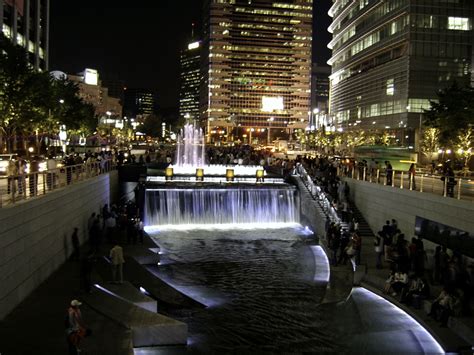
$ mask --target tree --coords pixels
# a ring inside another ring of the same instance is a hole
[[[432,160],[432,155],[440,149],[439,141],[439,137],[440,131],[438,128],[426,128],[423,130],[423,134],[421,144],[421,150],[424,154],[428,156],[429,160]]]
[[[471,87],[461,87],[455,81],[451,86],[438,92],[438,101],[430,101],[431,106],[429,110],[425,110],[426,116],[424,123],[427,127],[439,129],[439,141],[442,147],[446,147],[451,145],[462,131],[466,130],[474,125],[474,89]]]
[[[145,120],[141,129],[147,136],[155,137],[159,137],[162,127],[162,122],[161,118],[153,114],[148,116]]]
[[[0,84],[0,135],[7,138],[7,150],[11,151],[17,148],[17,143],[19,136],[26,144],[26,137],[34,132],[39,147],[38,136],[57,134],[60,125],[65,125],[70,132],[89,132],[95,130],[97,120],[94,114],[95,110],[93,106],[84,102],[79,96],[79,89],[75,84],[65,79],[55,80],[46,72],[42,73],[34,71],[28,62],[26,53],[23,47],[12,44],[6,37],[0,34]],[[4,145],[0,141],[0,148]]]
[[[470,127],[467,130],[460,132],[456,140],[457,153],[463,157],[464,161],[464,165],[466,168],[469,166],[469,162],[473,154],[474,136],[474,129]]]
[[[0,34],[0,83],[2,83],[0,90],[0,133],[7,138],[7,148],[10,152],[15,147],[20,133],[31,128],[34,122],[38,122],[46,117],[45,111],[41,104],[45,98],[45,94],[42,88],[47,80],[47,73],[35,73],[28,63],[26,53],[22,47],[14,45],[4,36]]]

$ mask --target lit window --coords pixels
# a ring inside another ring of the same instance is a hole
[[[471,30],[471,25],[470,20],[469,18],[455,17],[448,17],[448,29],[453,30],[460,30],[467,31]]]
[[[390,79],[388,79],[386,85],[386,95],[393,96],[394,94],[394,79],[392,78]]]
[[[3,23],[3,27],[2,29],[3,33],[7,38],[11,38],[12,34],[11,33],[11,29],[8,25],[4,24]]]

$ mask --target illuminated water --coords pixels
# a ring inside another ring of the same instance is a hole
[[[328,330],[323,311],[317,307],[324,293],[325,283],[316,275],[327,272],[318,267],[304,228],[284,228],[268,230],[219,230],[171,231],[155,233],[154,237],[163,252],[161,266],[152,267],[152,272],[178,289],[209,306],[201,310],[168,310],[169,316],[187,323],[189,327],[189,350],[204,353],[226,353],[231,351],[239,353],[309,351],[335,350],[337,342],[333,333]]]
[[[175,160],[172,166],[174,171],[174,174],[195,175],[196,171],[196,168],[203,168],[205,176],[216,175],[224,176],[228,168],[233,169],[236,176],[256,176],[256,170],[262,169],[262,166],[225,165],[207,165],[206,163],[204,134],[203,133],[202,128],[196,128],[190,124],[186,124],[178,135]]]
[[[205,166],[205,145],[203,132],[201,128],[196,128],[192,125],[186,124],[178,136],[177,143],[176,157],[174,165],[179,167],[188,166],[196,168]]]
[[[287,187],[280,188],[258,187],[244,187],[240,186],[208,189],[193,187],[174,187],[150,189],[146,190],[145,213],[145,225],[149,226],[162,225],[179,225],[202,224],[206,225],[219,224],[286,223],[299,223],[299,198],[295,189]]]

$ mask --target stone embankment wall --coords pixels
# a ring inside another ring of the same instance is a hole
[[[471,236],[474,235],[474,203],[469,201],[459,200],[430,193],[423,193],[390,187],[352,179],[345,179],[349,185],[351,198],[370,226],[374,233],[380,230],[387,220],[392,218],[397,220],[399,229],[405,234],[407,240],[411,240],[415,232],[415,221],[417,216],[427,219],[469,232]],[[425,241],[425,248],[428,247],[432,253],[433,244]]]
[[[80,242],[85,243],[87,236],[87,220],[92,212],[99,212],[100,207],[115,200],[118,187],[118,173],[114,171],[52,192],[43,196],[0,209],[0,320],[10,312],[57,269],[72,253],[71,235],[74,227],[78,227]]]

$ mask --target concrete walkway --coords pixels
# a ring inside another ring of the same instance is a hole
[[[26,354],[68,354],[65,332],[64,321],[67,309],[71,300],[76,299],[83,300],[85,294],[80,291],[80,262],[68,260],[50,277],[6,317],[0,324],[0,351],[1,355]],[[88,327],[92,329],[92,336],[85,339],[81,347],[84,354],[118,354],[128,355],[133,354],[130,330],[96,312],[84,302],[81,308],[83,318]],[[97,272],[93,272],[93,284],[103,281]],[[108,254],[109,245],[103,247],[99,254]],[[81,251],[86,254],[89,247],[84,246]]]
[[[374,292],[408,313],[432,334],[437,341],[442,345],[445,350],[454,352],[465,349],[470,349],[472,345],[469,340],[463,338],[458,334],[456,330],[449,327],[441,327],[440,324],[429,317],[424,309],[416,309],[400,303],[397,298],[383,294],[383,288],[390,272],[390,265],[384,261],[382,269],[376,269],[376,257],[373,244],[373,239],[365,237],[362,240],[361,264],[356,273],[356,281],[360,279],[360,285]],[[442,287],[435,287],[431,286],[431,297],[437,297]]]

